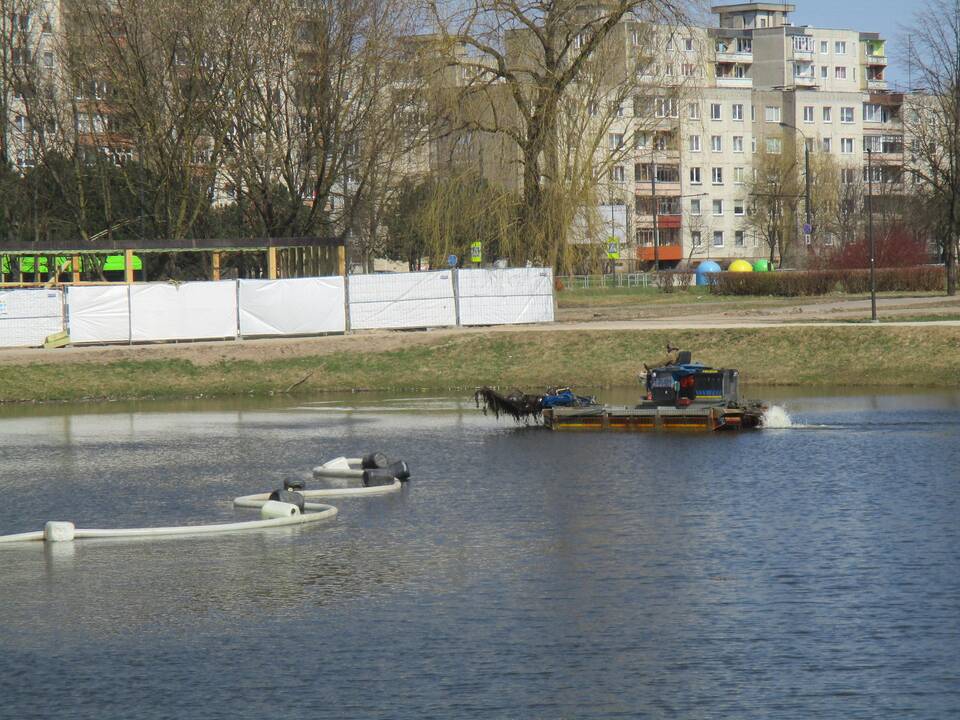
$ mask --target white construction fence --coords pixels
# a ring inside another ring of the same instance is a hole
[[[550,269],[524,268],[516,269],[472,269],[414,273],[361,275],[275,280],[248,280],[176,283],[137,283],[129,285],[71,286],[65,292],[58,289],[30,289],[0,290],[0,347],[40,346],[48,336],[67,329],[72,344],[126,343],[200,340],[341,333],[351,329],[394,329],[552,322],[554,318],[553,274]]]

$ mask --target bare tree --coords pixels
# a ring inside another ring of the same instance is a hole
[[[531,253],[556,266],[573,218],[584,199],[584,187],[595,188],[596,151],[607,135],[603,120],[611,121],[608,111],[618,112],[617,93],[644,75],[643,68],[660,48],[652,47],[653,23],[673,27],[685,23],[686,0],[621,0],[589,6],[575,0],[474,0],[466,4],[441,6],[439,0],[426,0],[453,63],[465,79],[460,96],[492,97],[501,103],[485,121],[474,121],[478,130],[507,135],[516,148],[520,179],[519,234]],[[590,126],[598,143],[575,133],[590,108],[596,111]],[[630,26],[639,36],[638,48],[630,43]],[[620,58],[619,62],[599,61],[606,52]],[[591,94],[601,101],[591,103]]]
[[[363,0],[347,3],[331,0],[300,2],[296,0],[241,0],[250,14],[230,83],[239,97],[233,108],[224,108],[218,122],[228,153],[223,172],[250,224],[263,233],[275,236],[322,234],[347,238],[379,215],[397,160],[417,137],[410,127],[416,116],[415,98],[418,76],[415,53],[401,40],[411,29],[412,16],[405,0]]]
[[[922,182],[922,191],[927,194],[928,206],[938,215],[942,256],[947,268],[947,295],[956,295],[958,243],[960,239],[960,4],[955,0],[926,0],[923,6],[916,10],[910,30],[912,50],[908,59],[914,84],[923,91],[905,98],[904,128],[913,158],[910,169]]]
[[[779,152],[775,152],[762,144],[754,156],[752,177],[746,182],[750,206],[745,224],[768,245],[770,263],[775,261],[778,255],[781,259],[785,257],[795,233],[796,212],[801,194],[798,155],[795,148],[786,147]]]

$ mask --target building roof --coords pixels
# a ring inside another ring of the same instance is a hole
[[[731,12],[758,11],[777,11],[790,13],[795,11],[795,5],[787,3],[738,3],[734,4],[711,6],[711,12],[717,14]]]

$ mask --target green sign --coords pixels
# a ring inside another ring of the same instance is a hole
[[[614,237],[608,239],[607,244],[607,255],[608,259],[615,260],[620,260],[619,241]]]
[[[19,271],[25,274],[33,274],[35,266],[38,268],[37,272],[42,273],[48,273],[49,269],[47,256],[38,256],[35,261],[34,256],[22,255],[19,258]],[[55,260],[56,266],[61,272],[72,272],[72,257],[61,256],[57,256]],[[7,274],[12,273],[12,268],[16,266],[11,262],[11,256],[3,256],[0,260],[0,272]],[[82,270],[82,258],[80,258],[80,266],[76,271]]]
[[[482,263],[482,243],[478,241],[471,243],[471,261],[475,263]]]
[[[107,256],[102,267],[102,271],[123,271],[125,268],[125,260],[123,254]],[[138,256],[133,254],[132,259],[133,270],[142,270],[142,259]]]

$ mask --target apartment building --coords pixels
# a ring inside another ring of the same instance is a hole
[[[768,246],[750,231],[748,185],[758,147],[774,155],[800,147],[811,153],[828,153],[837,161],[842,182],[867,181],[867,149],[871,150],[872,172],[878,193],[889,194],[903,188],[904,147],[901,114],[903,94],[887,92],[885,41],[876,34],[792,25],[789,18],[796,6],[777,3],[745,3],[714,7],[718,27],[677,30],[664,52],[687,50],[682,74],[693,77],[670,110],[670,132],[676,135],[675,145],[661,144],[652,152],[641,144],[636,157],[636,210],[632,222],[636,246],[631,255],[643,266],[657,263],[662,267],[708,259],[724,262],[739,258],[754,259],[769,254]],[[832,237],[802,232],[803,206],[800,202],[797,232],[799,242],[831,244]]]
[[[759,146],[771,153],[785,152],[794,147],[831,155],[838,163],[842,182],[867,181],[866,150],[872,150],[873,179],[878,182],[877,192],[887,194],[902,189],[904,156],[901,116],[904,95],[887,91],[885,41],[875,33],[795,26],[789,21],[795,5],[776,3],[745,3],[713,7],[719,26],[707,29],[711,44],[699,108],[691,108],[687,123],[690,139],[681,145],[681,193],[686,200],[681,221],[681,248],[659,253],[661,257],[707,258],[724,261],[762,257],[770,251],[748,228],[745,183],[753,171],[752,162]],[[818,236],[816,227],[806,235],[799,226],[804,216],[801,202],[797,233],[802,243],[831,243],[833,238]],[[638,231],[638,259],[648,259],[648,232]],[[696,138],[694,116],[703,128],[702,137]],[[660,238],[672,243],[673,233]]]

